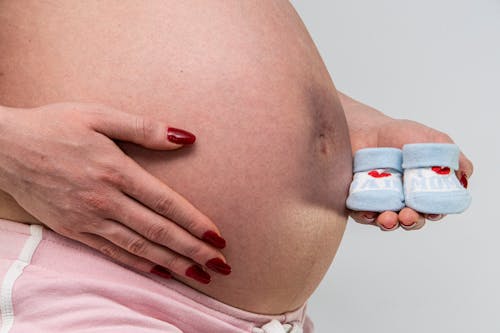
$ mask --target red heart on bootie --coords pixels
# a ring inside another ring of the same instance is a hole
[[[388,177],[392,175],[393,174],[385,172],[379,173],[378,171],[374,170],[368,173],[369,175],[375,178],[379,178]]]
[[[443,175],[451,174],[450,173],[451,171],[449,167],[432,166],[432,170],[438,174]]]

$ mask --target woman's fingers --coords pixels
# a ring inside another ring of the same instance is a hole
[[[116,184],[119,189],[142,204],[158,214],[172,221],[183,228],[196,237],[203,240],[216,248],[221,249],[225,247],[226,243],[215,224],[207,217],[199,211],[188,201],[165,184],[141,168],[136,162],[129,158],[127,163],[123,163],[121,171],[125,176],[121,184]]]
[[[399,225],[398,220],[398,214],[395,212],[390,211],[386,211],[381,213],[380,213],[376,220],[375,219],[375,224],[380,227],[381,230],[386,231],[392,231],[397,229]]]
[[[98,230],[96,235],[110,242],[119,248],[118,250],[108,243],[105,248],[97,248],[102,252],[111,257],[122,262],[131,258],[137,257],[141,258],[147,262],[151,262],[156,265],[148,267],[149,271],[155,273],[164,271],[171,272],[180,276],[185,276],[204,284],[208,284],[211,280],[211,276],[201,266],[190,260],[170,250],[148,240],[131,230],[116,221],[108,220],[108,223],[102,225],[104,227]],[[132,262],[132,265],[137,264],[137,260]],[[142,270],[144,271],[144,264],[141,264]],[[224,260],[219,258],[220,262],[224,263]]]
[[[447,216],[443,214],[423,214],[424,218],[431,221],[439,221],[443,219],[443,218]]]
[[[399,212],[398,217],[401,227],[406,230],[417,230],[422,228],[425,224],[425,220],[424,216],[420,214],[411,208],[405,207]]]
[[[432,221],[438,221],[443,219],[447,215],[439,214],[421,214],[410,208],[406,207],[399,212],[400,213],[388,211],[382,213],[370,212],[363,212],[351,211],[350,216],[358,223],[378,226],[383,231],[392,231],[398,229],[399,226],[406,230],[420,230],[425,224],[426,219]]]
[[[112,139],[116,139],[135,143],[149,149],[164,150],[177,149],[186,144],[194,144],[196,137],[192,133],[170,126],[165,123],[149,117],[133,114],[96,105],[94,112],[90,113],[90,120],[92,129]]]
[[[186,276],[205,284],[209,283],[211,279],[210,275],[202,269],[199,265],[188,259],[169,249],[152,242],[134,231],[115,221],[111,221],[106,226],[96,231],[96,234],[106,239],[125,250],[136,256],[141,257],[159,265],[180,276]]]
[[[369,224],[374,225],[374,223],[378,215],[378,213],[374,212],[356,211],[352,211],[351,210],[350,215],[356,222],[363,224]]]
[[[89,233],[79,233],[72,237],[72,238],[93,248],[110,258],[116,261],[144,272],[151,272],[156,265],[156,264],[133,254],[114,244],[108,240],[100,236]],[[167,269],[165,269],[165,273],[163,277],[167,278],[171,276]]]
[[[100,236],[88,233],[80,233],[75,239],[97,250],[112,259],[120,263],[141,271],[154,274],[166,279],[172,278],[171,271],[167,268],[135,255],[128,251],[114,244],[108,240]],[[204,281],[206,281],[205,277]]]
[[[123,198],[116,203],[121,207],[120,215],[116,217],[126,230],[132,230],[149,242],[167,249],[192,260],[213,270],[226,275],[230,273],[231,269],[224,257],[218,250],[192,235],[185,230],[166,218],[157,214],[130,198],[123,196]],[[103,228],[96,232],[101,236],[119,245],[124,243],[123,239],[119,240],[125,232],[120,228],[113,226],[107,229]],[[155,258],[135,253],[155,262]]]

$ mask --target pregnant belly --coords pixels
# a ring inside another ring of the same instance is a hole
[[[64,1],[42,2],[0,2],[0,46],[0,105],[30,107],[61,101],[98,102],[133,113],[150,115],[196,134],[198,139],[194,147],[173,152],[150,151],[131,144],[119,143],[123,150],[149,171],[188,199],[217,224],[229,244],[224,253],[233,267],[233,273],[228,277],[215,276],[211,285],[204,286],[188,281],[184,282],[212,297],[234,306],[259,313],[279,313],[297,308],[311,295],[331,263],[343,233],[346,219],[344,205],[351,169],[350,145],[344,116],[332,82],[306,30],[287,1],[214,1],[209,4],[199,1],[104,2],[88,1],[70,4]]]

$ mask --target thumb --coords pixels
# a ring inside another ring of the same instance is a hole
[[[186,144],[194,144],[196,137],[192,133],[170,126],[165,123],[146,116],[132,114],[117,110],[111,109],[102,110],[102,109],[92,115],[91,126],[94,130],[110,138],[134,143],[150,149],[161,150],[168,150],[177,149]]]
[[[473,165],[471,161],[467,158],[463,152],[460,153],[459,164],[459,170],[456,171],[457,177],[460,181],[462,185],[466,188],[468,187],[468,180],[471,176],[473,172]]]

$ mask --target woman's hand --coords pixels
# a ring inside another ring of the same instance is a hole
[[[370,147],[394,147],[399,148],[408,143],[422,143],[426,142],[453,143],[452,139],[446,134],[413,121],[394,119],[387,116],[382,113],[343,94],[338,93],[345,112],[349,129],[353,154],[360,149]],[[378,225],[383,231],[391,231],[397,229],[399,225],[407,230],[416,230],[423,227],[426,219],[436,221],[442,219],[444,215],[423,215],[405,206],[399,213],[388,211],[382,213],[370,212],[351,212],[351,217],[356,221],[363,224]],[[473,169],[472,162],[461,152],[457,176],[465,187],[467,187],[467,179],[472,175]]]
[[[194,135],[171,127],[164,123],[148,118],[123,112],[100,105],[60,103],[33,109],[0,108],[0,188],[9,193],[23,208],[49,228],[63,235],[81,242],[122,263],[143,271],[169,277],[169,271],[207,284],[211,277],[195,263],[204,265],[223,274],[229,274],[230,268],[219,250],[226,245],[214,223],[178,194],[140,167],[137,163],[122,152],[112,139],[128,141],[156,150],[172,150],[194,142]]]

